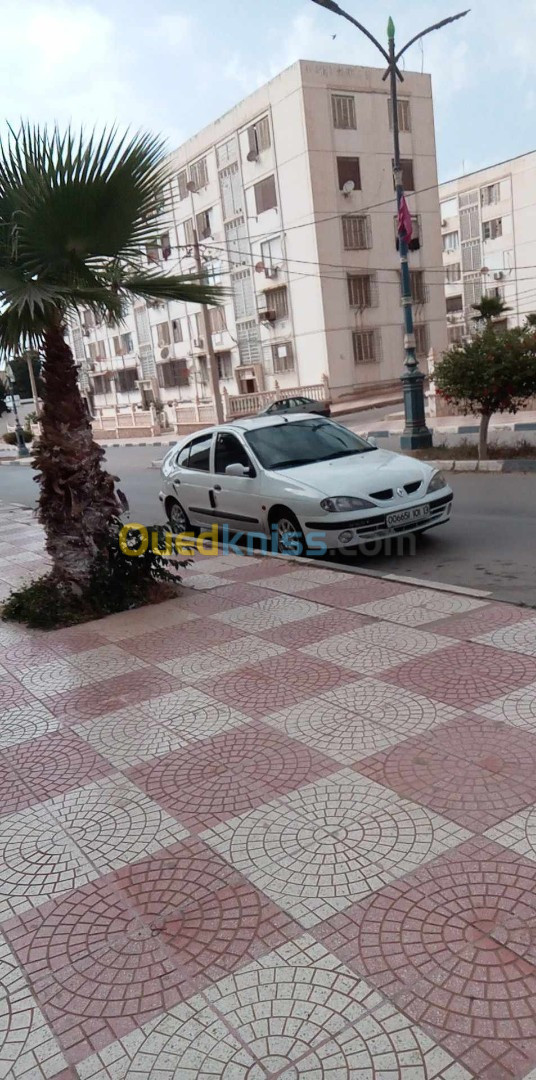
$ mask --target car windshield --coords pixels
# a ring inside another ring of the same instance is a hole
[[[362,454],[375,450],[366,441],[338,424],[320,419],[312,418],[307,420],[279,424],[275,426],[260,427],[246,433],[246,439],[264,468],[273,470],[296,467],[346,456]]]

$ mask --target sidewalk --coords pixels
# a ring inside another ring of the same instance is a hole
[[[0,994],[0,1073],[4,1080],[206,1080],[454,1080],[536,1078],[536,612],[469,596],[277,559],[220,556],[197,559],[180,599],[47,635],[0,622],[1,781]],[[39,529],[19,510],[0,509],[0,569],[17,580],[41,558]]]

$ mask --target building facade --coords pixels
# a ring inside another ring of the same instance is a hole
[[[457,178],[440,186],[440,203],[447,314],[447,331],[450,344],[461,341],[474,329],[472,305],[479,302],[483,295],[496,296],[510,308],[498,322],[507,327],[523,325],[527,314],[536,310],[536,151],[515,158]]]
[[[177,272],[195,272],[195,239],[209,280],[223,284],[229,292],[225,304],[209,312],[212,341],[218,360],[221,389],[230,397],[328,383],[333,400],[397,383],[402,370],[404,351],[392,160],[392,122],[387,86],[381,69],[298,61],[169,156],[172,211],[147,251],[147,262]],[[208,361],[201,314],[197,306],[174,303],[155,306],[139,303],[131,308],[120,331],[97,325],[87,312],[71,332],[72,345],[81,369],[82,384],[94,414],[108,406],[157,405],[172,420],[184,403],[210,399]],[[400,140],[407,197],[420,247],[411,256],[417,352],[424,359],[432,347],[437,355],[446,347],[445,298],[441,274],[441,239],[431,84],[429,76],[405,72],[399,105]]]

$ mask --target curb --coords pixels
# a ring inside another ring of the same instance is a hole
[[[11,466],[13,465],[27,467],[33,467],[33,457],[23,458],[16,458],[0,458],[0,465]]]
[[[536,472],[536,458],[532,459],[515,458],[479,461],[475,459],[463,460],[435,460],[418,458],[423,462],[444,472],[512,473],[521,473]]]

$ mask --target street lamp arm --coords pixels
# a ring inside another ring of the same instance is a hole
[[[439,29],[463,17],[469,13],[470,9],[467,10],[452,16],[446,18],[422,31],[413,37],[396,55],[396,61],[398,62],[404,53],[416,42],[431,32]]]
[[[377,39],[360,23],[352,16],[341,8],[334,0],[311,0],[316,4],[337,14],[346,19],[356,27],[376,46],[388,63],[390,63],[390,59],[388,53]]]

